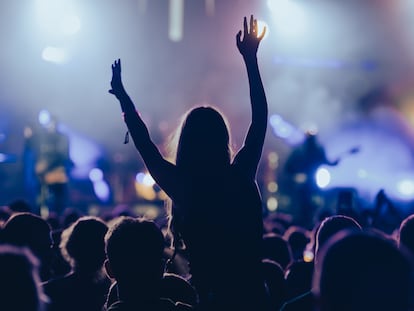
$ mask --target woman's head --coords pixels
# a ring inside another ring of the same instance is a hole
[[[230,137],[227,124],[221,113],[212,107],[198,107],[191,110],[185,117],[181,127],[179,139],[177,147],[176,162],[177,166],[189,168],[202,166],[203,167],[213,167],[226,165],[230,163],[231,154],[230,147]]]

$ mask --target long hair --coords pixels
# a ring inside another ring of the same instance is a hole
[[[209,106],[201,106],[190,110],[184,115],[180,125],[172,136],[168,148],[170,151],[171,157],[175,157],[175,162],[178,168],[186,172],[210,172],[224,167],[230,164],[232,157],[231,140],[226,119],[223,116],[217,109]],[[179,230],[173,223],[173,205],[171,200],[166,200],[166,208],[168,216],[168,231],[171,236],[171,245],[176,251],[178,247],[185,247],[181,239]],[[175,252],[172,259],[172,261],[175,256]]]
[[[179,136],[176,153],[176,166],[187,171],[221,168],[226,165],[230,164],[232,154],[230,146],[230,136],[226,120],[219,111],[211,107],[198,107],[189,111],[185,116],[179,131]]]

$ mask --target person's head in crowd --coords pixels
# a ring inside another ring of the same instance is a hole
[[[105,267],[109,276],[117,281],[118,285],[118,293],[120,298],[138,299],[137,293],[146,294],[150,296],[158,292],[163,273],[164,266],[163,261],[164,239],[160,229],[152,222],[135,218],[122,216],[117,219],[109,229],[105,237],[107,259],[105,262]]]
[[[52,245],[51,230],[49,224],[39,216],[29,213],[16,213],[8,219],[8,220],[4,225],[2,233],[4,242],[10,244],[18,246],[28,247],[32,252],[40,261],[40,274],[43,281],[50,277],[50,263],[52,256]]]
[[[357,311],[373,310],[380,311],[405,311],[412,310],[413,292],[413,270],[410,262],[406,256],[392,243],[375,234],[366,232],[355,232],[343,231],[333,236],[322,248],[316,266],[313,282],[313,291],[320,311],[346,311],[350,310]]]
[[[175,303],[180,302],[184,303],[188,305],[195,306],[197,303],[197,294],[195,289],[187,280],[180,276],[176,274],[172,273],[165,273],[162,280],[161,285],[161,297],[170,299]]]
[[[297,226],[290,226],[285,232],[283,236],[286,241],[288,241],[289,244],[291,248],[292,254],[292,259],[295,260],[302,260],[303,258],[303,254],[305,250],[307,245],[310,241],[309,234],[307,230],[301,227]]]
[[[281,265],[284,270],[288,266],[292,259],[291,249],[287,241],[283,239],[283,237],[279,235],[272,233],[268,233],[263,236],[263,259],[269,259],[274,261]]]
[[[3,225],[11,216],[13,212],[12,211],[9,207],[10,206],[0,206],[0,225]]]
[[[410,251],[413,255],[414,257],[414,213],[403,220],[400,226],[399,231],[399,236],[398,243],[399,247],[404,247]]]
[[[69,262],[73,270],[80,273],[94,273],[100,271],[106,258],[104,238],[108,228],[104,222],[98,218],[89,216],[85,216],[80,218],[68,228],[63,231],[62,238],[60,246],[63,257]]]
[[[265,259],[262,262],[262,268],[267,294],[269,298],[270,306],[272,310],[279,310],[282,306],[286,299],[286,285],[284,275],[284,271],[280,264],[271,260]]]
[[[0,274],[1,278],[0,287],[0,309],[10,311],[14,310],[35,311],[45,310],[44,305],[46,299],[40,286],[39,265],[37,258],[26,248],[20,248],[13,245],[0,245]]]
[[[46,220],[51,228],[52,231],[59,230],[61,229],[61,225],[59,215],[55,212],[51,211],[46,219]]]
[[[28,213],[32,212],[32,208],[31,206],[26,200],[22,199],[16,199],[8,204],[9,209],[14,213]]]
[[[223,116],[216,108],[210,107],[198,107],[189,111],[184,117],[181,126],[178,128],[175,139],[171,142],[171,147],[176,149],[176,165],[186,171],[194,169],[200,171],[200,166],[205,169],[217,168],[229,165],[231,160],[232,154],[230,140],[230,136],[227,122]],[[172,145],[176,142],[176,146]]]
[[[77,209],[73,208],[67,208],[63,211],[62,220],[62,225],[63,229],[65,229],[69,227],[72,224],[77,221],[80,217],[84,216],[84,214],[82,212]]]
[[[324,244],[326,242],[334,235],[339,232],[343,230],[350,230],[361,231],[362,229],[360,225],[352,218],[348,216],[340,215],[335,215],[324,219],[320,224],[316,232],[316,241],[315,254],[317,254],[319,250]]]
[[[312,286],[312,279],[314,268],[314,261],[307,262],[303,261],[294,261],[287,267],[285,275],[286,282],[287,298],[289,300],[306,293],[310,291]]]

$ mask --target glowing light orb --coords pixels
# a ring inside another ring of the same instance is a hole
[[[324,189],[322,188],[326,188],[329,184],[331,180],[331,175],[329,171],[325,168],[319,168],[316,173],[316,182],[318,187]]]
[[[414,196],[414,182],[413,180],[405,179],[401,181],[397,184],[397,186],[398,192],[402,195],[407,197],[410,196]]]
[[[305,10],[303,6],[296,2],[292,0],[268,0],[267,4],[273,15],[274,19],[274,23],[276,27],[279,34],[288,37],[297,37],[305,35],[308,29],[308,17]]]
[[[103,180],[103,173],[101,169],[97,168],[93,168],[89,173],[89,177],[92,182],[95,182]]]
[[[40,111],[38,115],[38,120],[41,125],[45,125],[49,124],[51,120],[51,116],[49,112],[50,111],[48,111],[44,109]]]
[[[94,191],[97,197],[102,201],[108,201],[108,200],[110,196],[110,190],[108,185],[105,181],[101,180],[93,183],[93,185]]]
[[[45,48],[44,48],[42,52],[42,59],[49,62],[60,64],[60,63],[64,63],[67,59],[67,55],[64,49],[56,47],[49,46]]]
[[[66,15],[61,22],[61,25],[60,25],[62,33],[66,35],[73,35],[79,32],[81,28],[81,22],[78,16],[74,15]]]
[[[276,211],[278,207],[278,202],[276,198],[274,197],[270,197],[267,201],[267,209],[271,212]]]

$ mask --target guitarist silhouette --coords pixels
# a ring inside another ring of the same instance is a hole
[[[39,130],[26,138],[25,153],[33,155],[27,158],[30,162],[25,164],[33,168],[33,172],[39,183],[39,192],[37,198],[37,205],[41,208],[46,207],[60,215],[66,204],[67,190],[67,185],[69,181],[69,176],[68,171],[72,163],[69,154],[69,140],[67,136],[57,130],[57,123],[56,119],[52,118],[49,123]]]
[[[328,159],[324,147],[317,141],[316,133],[312,132],[307,132],[303,143],[292,151],[286,162],[285,171],[288,175],[292,177],[294,184],[297,189],[298,201],[300,214],[298,218],[301,225],[310,228],[313,226],[313,216],[318,206],[314,201],[314,195],[318,193],[319,189],[316,183],[316,174],[318,169],[321,165],[334,166],[338,165],[341,159],[341,156],[332,161]],[[355,147],[346,152],[346,154],[353,154],[359,152],[359,147]]]

